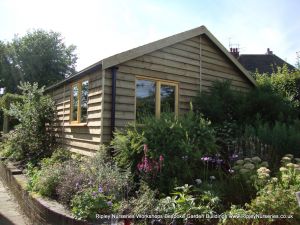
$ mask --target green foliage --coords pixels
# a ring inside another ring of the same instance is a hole
[[[6,92],[17,92],[16,87],[20,81],[37,82],[39,86],[48,85],[63,79],[75,72],[75,66],[77,58],[74,53],[75,47],[74,45],[66,46],[64,43],[61,34],[53,31],[48,32],[43,30],[34,30],[21,37],[16,36],[12,42],[7,44],[1,43],[0,46],[0,50],[4,49],[0,54],[0,77],[2,78],[0,84],[7,88]]]
[[[193,101],[194,111],[198,113],[201,113],[207,117],[213,123],[222,123],[225,121],[229,122],[233,121],[237,121],[241,116],[241,106],[244,100],[243,98],[243,94],[238,92],[231,89],[231,84],[228,80],[224,82],[215,82],[209,93],[206,92],[200,93],[200,91]]]
[[[72,212],[77,219],[86,219],[95,220],[96,218],[96,214],[112,214],[114,205],[112,201],[112,197],[106,195],[95,188],[89,188],[75,195],[71,202]]]
[[[282,215],[293,216],[293,218],[263,219],[258,220],[256,219],[247,219],[247,224],[298,224],[300,221],[300,210],[295,194],[299,190],[300,184],[300,158],[293,159],[293,155],[289,154],[282,158],[282,167],[280,168],[276,177],[269,178],[269,172],[264,168],[257,169],[257,174],[258,178],[268,178],[269,182],[264,182],[257,193],[257,197],[252,200],[250,204],[246,203],[243,209],[232,206],[231,210],[227,213],[237,216],[237,214],[250,215],[258,214],[263,215]],[[244,220],[238,219],[224,219],[220,224],[240,224]]]
[[[256,79],[259,85],[262,86],[271,86],[273,90],[289,100],[289,101],[293,103],[294,106],[299,107],[300,101],[300,94],[299,90],[300,86],[299,87],[300,77],[300,71],[298,70],[290,72],[285,64],[282,68],[278,68],[276,73],[272,73],[271,75],[265,74],[258,74],[256,75]]]
[[[158,208],[161,213],[166,214],[178,216],[187,215],[194,215],[198,214],[200,215],[211,214],[215,214],[218,207],[220,200],[217,196],[213,195],[210,191],[206,191],[201,193],[193,194],[192,186],[186,184],[181,187],[176,187],[174,192],[169,196],[163,199],[161,199]],[[202,221],[201,225],[202,224],[212,224],[208,221]],[[170,220],[168,223],[169,224]]]
[[[54,115],[55,109],[53,100],[48,96],[43,96],[44,88],[39,89],[37,84],[21,83],[20,88],[22,91],[23,97],[23,101],[10,104],[10,109],[6,112],[11,116],[15,118],[20,122],[8,137],[7,141],[12,144],[15,149],[11,148],[10,152],[14,155],[18,155],[18,159],[27,161],[29,160],[37,162],[38,159],[51,155],[51,151],[54,141],[54,136],[51,135],[51,124],[53,123],[55,114]],[[47,123],[49,126],[50,130],[47,130]]]
[[[300,140],[300,121],[297,120],[292,123],[288,124],[287,123],[277,122],[276,121],[274,125],[270,125],[259,121],[253,126],[247,126],[245,132],[245,136],[252,137],[257,137],[262,143],[270,145],[274,148],[277,154],[278,158],[283,156],[284,154],[291,153],[299,156]]]
[[[14,69],[11,65],[12,52],[10,46],[9,48],[9,44],[3,43],[5,42],[0,41],[0,87],[5,87],[8,89],[5,91],[10,91],[15,92],[17,87],[18,81],[16,83],[16,75],[14,74],[15,70]]]
[[[71,156],[69,151],[59,148],[54,151],[54,152],[50,158],[44,158],[40,164],[40,168],[32,166],[32,163],[28,163],[27,168],[27,175],[29,178],[28,188],[29,190],[37,192],[43,196],[55,198],[57,197],[56,188],[60,180],[64,173],[64,168],[63,161],[70,160]]]
[[[140,176],[153,189],[158,188],[160,192],[167,193],[178,184],[181,185],[193,181],[201,169],[198,165],[203,154],[211,153],[216,151],[214,132],[209,122],[191,112],[183,117],[177,118],[171,115],[163,115],[160,119],[150,118],[145,119],[142,126],[131,125],[123,132],[118,131],[115,135],[112,145],[116,152],[115,160],[117,161],[117,164],[123,168],[130,168],[132,173],[136,176]]]
[[[82,190],[82,187],[90,186],[88,185],[90,181],[90,180],[86,173],[83,173],[81,168],[82,162],[81,162],[77,160],[69,160],[64,163],[64,169],[63,167],[64,172],[60,179],[59,180],[56,189],[57,197],[59,201],[60,202],[66,206],[69,207],[72,199],[81,188]]]
[[[0,97],[0,109],[4,111],[5,110],[9,110],[11,104],[16,104],[18,102],[22,102],[23,98],[23,96],[16,94],[7,93],[5,94],[4,95]]]
[[[246,93],[239,92],[231,89],[231,84],[227,81],[225,82],[216,82],[209,92],[199,93],[195,98],[193,102],[195,112],[201,113],[216,125],[219,125],[225,122],[237,123],[239,125],[252,124],[259,118],[266,122],[273,123],[278,120],[285,121],[288,119],[287,114],[292,119],[296,118],[297,115],[291,103],[283,96],[278,93],[272,86],[265,84],[253,89]]]
[[[156,197],[157,197],[157,192],[152,190],[144,183],[142,183],[138,191],[136,191],[136,196],[130,198],[130,199],[122,201],[121,204],[119,211],[120,214],[124,214],[143,215],[153,215],[161,213],[160,210],[157,209],[159,201]]]

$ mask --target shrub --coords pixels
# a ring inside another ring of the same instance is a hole
[[[242,115],[241,114],[241,109],[244,99],[244,95],[238,92],[231,89],[231,84],[228,80],[224,82],[215,82],[211,88],[209,92],[199,92],[197,96],[193,100],[194,111],[197,113],[201,113],[209,119],[213,123],[219,124],[227,121],[227,122],[238,121]]]
[[[292,123],[288,124],[276,121],[274,125],[272,125],[259,121],[253,126],[247,126],[245,132],[245,136],[252,137],[257,137],[263,144],[267,144],[272,146],[276,152],[278,158],[276,163],[278,163],[278,159],[287,153],[291,153],[297,155],[295,156],[300,156],[298,151],[300,147],[300,121],[297,120]]]
[[[61,179],[57,189],[59,194],[59,199],[62,199],[67,205],[70,201],[71,210],[77,219],[95,219],[95,213],[104,214],[115,212],[119,207],[119,202],[123,200],[124,196],[128,195],[130,184],[130,173],[127,171],[122,171],[110,161],[105,153],[103,147],[94,157],[86,158],[76,168],[72,169],[71,163],[66,170],[63,178]]]
[[[12,150],[16,152],[12,156],[18,155],[18,159],[20,159],[37,163],[39,159],[50,156],[53,145],[54,138],[47,128],[46,123],[50,129],[54,118],[54,109],[55,111],[54,103],[49,96],[43,96],[44,88],[39,89],[37,84],[22,83],[19,87],[22,91],[23,99],[22,103],[18,102],[11,104],[10,108],[7,112],[9,115],[17,119],[20,123],[15,129],[14,134],[10,136],[9,142],[14,142],[17,147]]]
[[[118,165],[124,168],[130,168],[135,177],[139,177],[146,182],[153,189],[158,188],[161,193],[167,193],[178,184],[188,183],[193,181],[201,169],[199,163],[203,154],[211,153],[216,151],[214,132],[208,121],[207,121],[191,112],[183,117],[177,118],[171,115],[163,115],[160,119],[148,118],[144,120],[144,124],[140,127],[133,125],[129,126],[124,132],[117,131],[111,145],[116,151],[115,159]]]
[[[89,188],[75,195],[71,202],[72,212],[77,219],[86,219],[95,220],[96,218],[96,214],[111,214],[113,211],[113,207],[114,205],[110,196],[104,194],[101,188],[99,186],[99,189],[95,188]]]
[[[201,193],[197,193],[192,195],[193,190],[191,185],[185,185],[181,187],[176,187],[172,195],[160,200],[159,209],[163,214],[167,214],[176,216],[189,215],[197,215],[195,214],[201,215],[216,214],[216,210],[220,201],[218,197],[214,195],[209,191],[206,191]],[[202,224],[212,224],[212,222],[208,219],[200,222]],[[189,222],[193,221],[193,219],[183,219]],[[168,221],[167,220],[168,224],[172,221]]]
[[[28,162],[27,170],[27,174],[29,178],[28,188],[29,190],[37,192],[43,196],[54,198],[56,198],[57,194],[56,189],[61,178],[64,174],[64,167],[63,162],[70,159],[71,156],[69,151],[63,149],[59,148],[54,151],[53,155],[49,158],[44,158],[40,163],[40,168],[32,166],[34,165]]]
[[[83,187],[89,186],[88,185],[90,181],[91,181],[87,175],[87,174],[82,172],[80,163],[76,160],[70,160],[64,163],[64,173],[60,180],[59,181],[56,188],[56,192],[58,196],[58,200],[63,204],[68,207],[70,207],[70,204],[71,200],[76,193]]]
[[[211,88],[209,93],[200,91],[193,101],[195,113],[201,113],[215,124],[220,124],[227,122],[236,123],[240,125],[249,124],[253,124],[259,117],[263,122],[273,123],[278,120],[285,121],[297,118],[296,112],[293,106],[289,100],[279,93],[268,83],[263,83],[256,88],[248,91],[246,94],[232,89],[230,82],[226,81],[227,82],[216,82]],[[285,116],[289,114],[289,118]]]
[[[299,88],[300,74],[299,70],[291,71],[290,72],[285,64],[282,68],[278,67],[276,72],[275,72],[270,75],[266,74],[256,74],[256,79],[259,85],[270,85],[274,91],[279,93],[290,101],[292,102],[295,107],[299,107],[300,104],[299,99],[300,95]]]
[[[157,192],[152,190],[144,183],[142,183],[138,191],[136,191],[136,196],[132,197],[129,199],[122,201],[119,211],[120,214],[124,214],[131,215],[129,214],[136,215],[154,215],[159,213],[161,212],[157,209],[159,201],[156,197],[157,197]]]
[[[266,182],[262,185],[257,193],[257,197],[252,200],[250,204],[247,203],[243,209],[240,209],[234,206],[229,212],[229,214],[233,214],[237,212],[241,212],[245,215],[255,214],[266,215],[285,215],[294,217],[292,218],[264,219],[265,220],[249,219],[247,220],[247,224],[298,224],[300,221],[300,211],[298,203],[296,199],[295,193],[299,191],[300,183],[300,165],[299,163],[300,159],[293,159],[293,155],[289,154],[282,158],[282,167],[280,168],[276,177],[270,177],[268,182]],[[257,170],[257,177],[269,177],[269,172],[265,168],[261,168]],[[240,224],[242,220],[223,219],[222,224]],[[292,162],[296,161],[297,163]]]

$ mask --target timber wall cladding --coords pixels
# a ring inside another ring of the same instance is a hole
[[[233,88],[240,90],[247,90],[253,86],[250,82],[236,67],[205,35],[201,35],[142,56],[118,65],[116,92],[116,129],[122,129],[129,122],[135,121],[135,84],[136,76],[142,76],[152,78],[178,82],[179,86],[179,115],[189,111],[191,99],[196,96],[201,84],[201,90],[206,91],[212,86],[214,81],[219,80],[231,80]],[[111,133],[110,120],[111,98],[111,70],[105,70],[105,106],[103,128],[103,142],[109,142]]]
[[[97,71],[97,72],[84,76],[84,80],[87,79],[89,80],[88,109],[88,117],[86,126],[81,126],[70,124],[70,106],[71,88],[71,84],[67,84],[53,91],[52,95],[56,105],[57,120],[55,125],[55,129],[57,140],[60,143],[65,147],[75,152],[86,154],[91,154],[95,151],[99,149],[99,145],[101,141],[101,121],[102,99],[102,76],[101,71]]]

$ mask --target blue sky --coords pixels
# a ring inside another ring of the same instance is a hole
[[[104,1],[100,0],[25,0],[0,0],[0,41],[10,41],[15,34],[24,35],[28,30],[40,28],[60,32],[65,38],[66,44],[73,44],[77,46],[76,52],[79,58],[77,64],[78,71],[108,56],[187,30],[200,26],[205,25],[228,50],[229,42],[239,45],[241,54],[264,54],[267,48],[271,49],[275,54],[294,65],[296,61],[296,52],[300,51],[300,1],[296,0],[189,0],[111,0]]]

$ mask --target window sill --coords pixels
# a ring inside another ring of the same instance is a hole
[[[69,126],[72,127],[82,127],[87,126],[87,123],[70,123]]]

